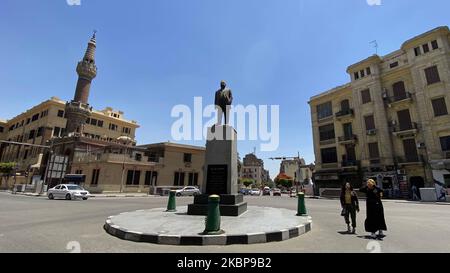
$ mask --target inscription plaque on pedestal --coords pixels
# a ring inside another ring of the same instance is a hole
[[[206,193],[209,194],[226,194],[227,192],[228,165],[209,165],[207,166]]]

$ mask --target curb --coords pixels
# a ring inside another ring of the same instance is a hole
[[[104,225],[104,230],[111,235],[119,238],[123,240],[127,240],[137,242],[142,242],[155,244],[172,245],[196,246],[219,245],[248,244],[257,244],[283,241],[297,237],[311,231],[312,227],[312,218],[308,216],[308,222],[291,228],[259,233],[238,234],[206,235],[168,235],[152,233],[151,234],[128,230],[115,224],[111,221],[114,216],[109,216]]]

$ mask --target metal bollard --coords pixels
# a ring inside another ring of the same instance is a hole
[[[307,216],[306,208],[305,203],[305,194],[302,192],[301,192],[297,194],[298,200],[297,216]]]
[[[205,231],[204,229],[203,235],[215,235],[224,233],[224,231],[220,229],[221,218],[220,213],[220,196],[218,195],[210,195],[208,199],[208,212],[207,216],[205,220]]]
[[[169,196],[167,208],[166,212],[175,212],[176,210],[176,198],[175,196],[176,192],[175,190],[171,190],[169,194]]]

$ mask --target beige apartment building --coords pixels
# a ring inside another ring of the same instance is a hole
[[[299,159],[289,159],[283,160],[280,164],[280,173],[283,173],[295,179],[293,181],[303,183],[308,182],[309,184],[309,181],[312,177],[312,172],[310,168],[307,168],[301,167],[306,165],[305,159],[301,158],[297,158]]]
[[[55,96],[50,99],[45,101],[6,121],[0,122],[0,140],[41,145],[48,145],[51,140],[63,136],[66,126],[65,109],[66,103]],[[135,131],[139,126],[135,121],[125,120],[123,111],[117,111],[109,107],[103,110],[92,110],[92,115],[86,121],[83,133],[83,137],[111,142],[116,142],[119,137],[128,137],[131,142],[135,142]],[[18,171],[29,171],[38,170],[41,166],[43,156],[45,149],[37,146],[31,147],[2,143],[0,151],[0,162],[16,162],[18,165]]]
[[[264,169],[264,164],[263,160],[258,158],[254,153],[250,153],[245,156],[243,160],[243,163],[240,170],[240,174],[241,178],[248,179],[253,179],[255,182],[255,186],[259,187],[265,185],[267,185],[270,179],[269,172],[268,170]]]
[[[314,179],[317,188],[337,188],[345,181],[350,181],[356,186],[360,186],[363,180],[370,177],[376,178],[379,184],[391,194],[408,196],[412,185],[419,187],[434,187],[436,183],[450,185],[450,117],[449,113],[450,97],[450,32],[447,26],[437,28],[406,41],[399,50],[382,57],[377,54],[348,67],[347,72],[350,76],[352,82],[312,97],[310,101],[316,168]]]
[[[102,192],[138,192],[154,194],[162,194],[164,189],[177,188],[185,186],[197,186],[200,188],[203,181],[203,170],[205,155],[205,148],[202,147],[165,142],[160,143],[136,146],[135,147],[114,145],[106,147],[96,151],[90,152],[81,151],[76,153],[70,167],[73,174],[85,174],[85,178],[84,187],[90,191],[95,193]]]

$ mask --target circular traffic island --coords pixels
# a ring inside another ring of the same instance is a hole
[[[160,208],[122,213],[118,215],[108,217],[104,226],[105,230],[110,234],[121,239],[139,242],[172,245],[221,245],[266,243],[287,240],[301,235],[311,230],[312,219],[308,216],[296,216],[296,211],[281,208],[249,206],[246,212],[237,217],[221,216],[220,223],[222,232],[214,235],[204,235],[205,227],[205,216],[195,216],[187,214],[187,206],[178,207],[176,212],[167,212],[165,208]]]

